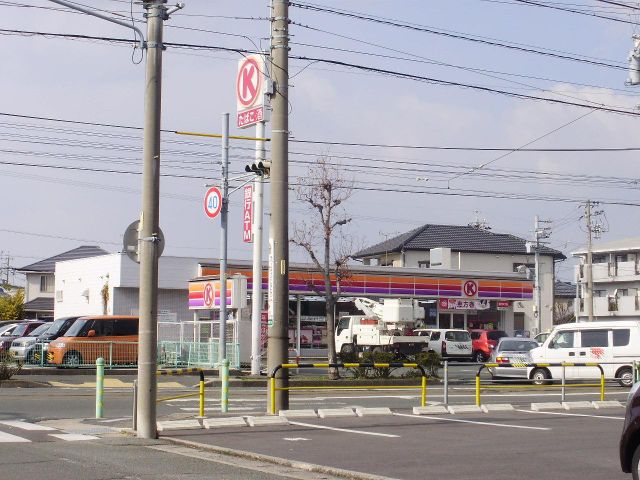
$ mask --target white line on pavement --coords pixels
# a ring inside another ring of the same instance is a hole
[[[98,420],[98,422],[103,423],[110,423],[127,420],[129,420],[133,417],[123,417],[119,418],[102,420]]]
[[[94,440],[98,440],[100,437],[90,435],[80,434],[75,434],[70,433],[66,434],[49,434],[50,436],[61,439],[67,441],[79,441]]]
[[[14,435],[0,431],[0,443],[30,443],[31,441],[27,439]]]
[[[312,428],[323,429],[348,433],[362,434],[363,435],[378,436],[390,438],[400,438],[400,435],[389,434],[374,432],[369,432],[365,431],[348,429],[342,428],[332,427],[321,425],[310,424],[298,422],[289,421],[289,424],[294,425],[302,426]]]
[[[19,420],[4,420],[0,422],[0,424],[25,430],[36,431],[51,431],[56,429],[54,428],[27,422]]]
[[[258,406],[255,407],[230,407],[229,406],[228,411],[251,411],[255,410],[259,408]],[[185,411],[199,411],[199,407],[179,407],[180,410]],[[206,410],[209,411],[213,410],[214,411],[220,411],[220,407],[206,407]]]
[[[558,412],[540,411],[536,411],[521,409],[513,409],[516,411],[535,414],[541,414],[558,415],[567,416],[588,417],[608,419],[624,420],[624,417],[613,416],[595,415],[584,414],[570,413]]]
[[[392,415],[415,418],[419,418],[423,420],[438,420],[462,423],[474,424],[488,426],[495,426],[509,428],[525,429],[546,431],[551,430],[551,428],[543,427],[537,427],[505,424],[489,422],[466,420],[450,418],[429,416],[424,416],[408,414],[394,413]]]

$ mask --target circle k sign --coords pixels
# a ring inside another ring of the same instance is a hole
[[[471,297],[476,296],[478,289],[477,285],[475,281],[469,280],[464,283],[463,290],[466,296]]]
[[[252,56],[247,58],[240,64],[236,82],[236,89],[238,106],[244,109],[253,106],[261,95],[263,89],[262,85],[263,79],[263,73],[258,60]]]

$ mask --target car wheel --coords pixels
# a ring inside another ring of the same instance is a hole
[[[633,374],[631,368],[626,367],[619,370],[616,374],[616,378],[619,384],[624,387],[631,387],[633,384]]]
[[[478,351],[474,354],[474,361],[477,363],[484,363],[485,361],[485,357],[483,353],[484,352]]]
[[[79,352],[75,351],[72,351],[65,354],[63,360],[64,365],[70,367],[74,368],[78,368],[82,363],[82,358]]]
[[[343,344],[341,348],[341,353],[346,354],[350,354],[355,353],[355,348],[354,344]]]
[[[640,480],[640,445],[638,445],[635,450],[632,460],[631,468],[633,480]]]
[[[536,369],[531,373],[531,378],[533,381],[532,383],[536,385],[543,385],[547,383],[550,377],[548,373],[545,369]]]

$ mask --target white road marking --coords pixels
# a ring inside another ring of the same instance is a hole
[[[450,418],[429,416],[424,416],[408,414],[394,413],[392,415],[415,418],[419,418],[423,420],[438,420],[462,423],[474,424],[488,426],[493,426],[509,428],[525,429],[547,431],[552,430],[551,428],[543,427],[537,427],[505,424],[489,422],[466,420]]]
[[[311,439],[300,437],[284,437],[283,440],[288,441],[296,442],[297,441],[308,441]]]
[[[4,420],[0,422],[0,424],[12,427],[19,428],[23,430],[34,431],[51,431],[57,429],[50,427],[27,422],[20,420]]]
[[[129,420],[133,417],[122,417],[120,418],[110,419],[102,420],[98,420],[99,423],[112,423],[120,421]]]
[[[94,440],[98,440],[100,437],[90,435],[78,434],[69,433],[67,434],[49,434],[50,436],[66,441],[79,441]]]
[[[400,438],[400,435],[389,434],[374,432],[369,432],[365,431],[348,429],[342,428],[332,427],[321,425],[310,424],[298,422],[289,421],[290,425],[295,425],[313,428],[350,433],[374,436],[378,436],[390,438]]]
[[[522,409],[513,409],[516,411],[528,413],[540,414],[561,415],[565,416],[588,417],[608,419],[624,420],[624,417],[614,416],[595,415],[585,414],[569,413],[559,412],[537,411],[528,410]]]
[[[14,435],[0,431],[0,443],[30,443],[31,441],[27,439]]]

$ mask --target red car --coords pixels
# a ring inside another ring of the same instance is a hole
[[[473,361],[480,363],[485,362],[490,356],[493,349],[497,344],[500,338],[509,336],[505,331],[497,330],[485,330],[477,329],[475,330],[470,330],[471,340],[472,338]]]

